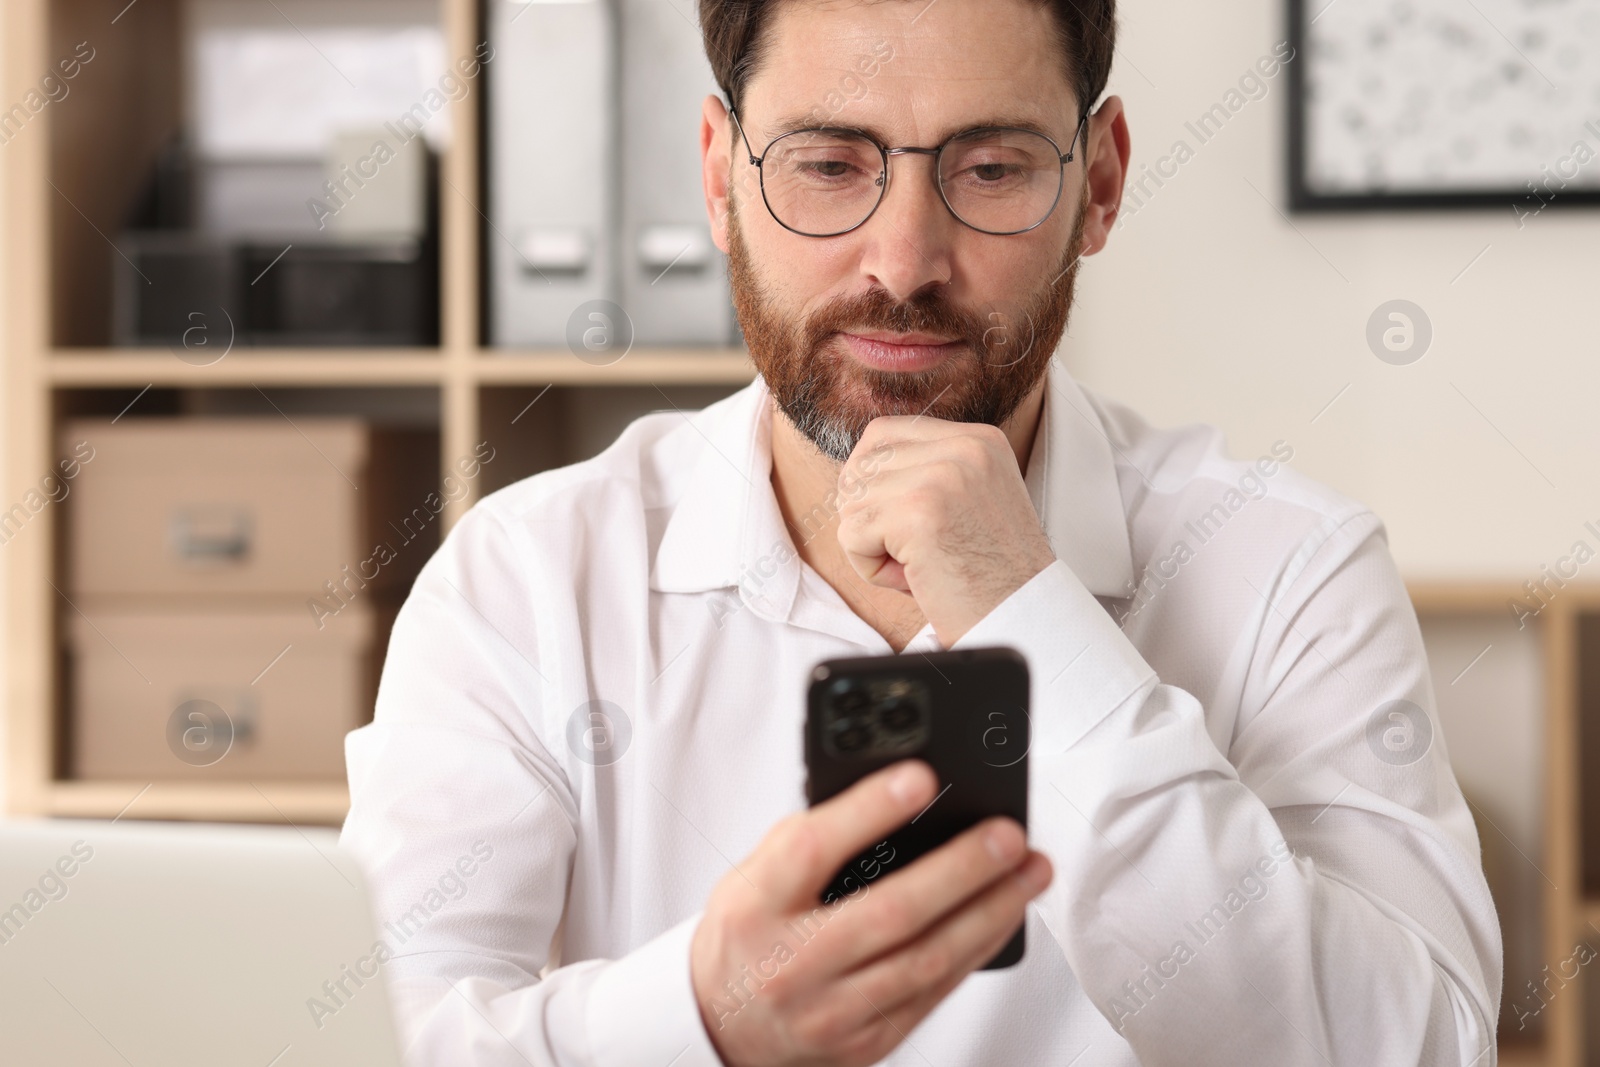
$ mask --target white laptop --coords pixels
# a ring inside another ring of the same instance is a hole
[[[312,1067],[396,1067],[400,1064],[367,892],[353,860],[338,851],[333,831],[214,825],[41,820],[0,822],[0,1062],[10,1067],[68,1064],[78,1067]]]

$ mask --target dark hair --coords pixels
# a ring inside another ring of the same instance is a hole
[[[698,0],[698,17],[708,59],[717,82],[731,106],[739,106],[746,83],[761,63],[767,43],[767,18],[776,0]],[[1116,0],[1034,0],[1051,10],[1068,80],[1077,94],[1079,108],[1086,112],[1104,91],[1113,61]]]

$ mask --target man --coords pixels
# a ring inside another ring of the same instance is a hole
[[[1159,430],[1080,388],[1055,361],[1080,260],[1104,247],[1117,213],[1131,146],[1121,101],[1101,96],[1112,56],[1112,0],[701,1],[707,51],[728,101],[707,99],[701,136],[708,210],[759,380],[704,412],[643,417],[599,458],[515,484],[472,509],[424,571],[395,627],[374,721],[348,741],[352,807],[343,837],[367,862],[391,940],[388,976],[417,1063],[646,1065],[935,1064],[1480,1064],[1492,1061],[1502,951],[1471,820],[1447,762],[1415,616],[1372,513],[1285,468],[1292,444],[1250,463],[1231,461],[1211,429]],[[1022,650],[1033,677],[1030,827],[993,819],[832,909],[817,894],[842,863],[936,801],[939,787],[924,764],[903,761],[809,812],[803,803],[802,704],[809,668],[827,657],[997,645]],[[975,971],[1026,922],[1027,957],[1013,969]]]

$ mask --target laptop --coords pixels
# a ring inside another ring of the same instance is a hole
[[[0,1063],[17,1066],[127,1067],[309,1067],[315,1065],[398,1067],[400,1060],[379,955],[379,940],[361,873],[330,830],[218,825],[44,820],[0,822]]]

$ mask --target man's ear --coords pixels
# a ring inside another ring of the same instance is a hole
[[[1086,130],[1084,157],[1089,187],[1088,201],[1085,207],[1083,255],[1091,255],[1101,250],[1106,244],[1119,212],[1131,154],[1131,141],[1123,104],[1118,96],[1110,96],[1089,118]]]
[[[730,152],[730,121],[727,109],[718,95],[710,93],[703,103],[700,139],[701,143],[704,192],[713,241],[724,254],[729,252],[728,223]]]

